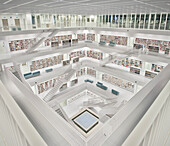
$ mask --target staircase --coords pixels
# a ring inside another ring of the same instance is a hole
[[[12,73],[21,81],[22,83],[22,81],[18,72],[16,71]]]
[[[30,53],[40,46],[45,40],[54,36],[54,34],[55,36],[58,31],[59,30],[57,30],[53,30],[47,37],[44,33],[44,32],[37,36],[39,37],[36,38],[40,37],[38,38],[43,37],[38,41],[30,48],[26,51],[26,53]],[[51,31],[50,29],[49,31]],[[47,33],[48,33],[48,32],[47,31]]]
[[[60,108],[56,109],[58,110],[55,110],[61,117],[67,121],[65,117]]]
[[[113,61],[117,56],[117,54],[113,55],[111,55],[105,58],[100,65],[103,66],[104,66],[109,63]]]
[[[48,102],[48,100],[49,102],[52,98],[64,83],[68,82],[74,74],[75,74],[76,70],[72,69],[69,68],[70,71],[69,71],[64,79],[58,80],[54,88],[53,88],[48,92],[44,98],[44,101]]]
[[[20,67],[17,63],[13,61],[14,66],[16,71],[13,73],[22,83],[26,85],[29,90],[32,91],[31,87],[30,86],[25,80],[24,76],[22,74]]]

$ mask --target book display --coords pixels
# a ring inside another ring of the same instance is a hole
[[[40,83],[37,85],[38,93],[39,94],[40,94],[46,91],[55,86],[58,80],[60,80],[64,79],[67,74],[63,74],[65,75],[58,76],[57,78],[54,78],[50,80]]]
[[[158,72],[162,71],[164,67],[159,65],[153,64],[152,63],[151,71]]]
[[[136,38],[135,41],[136,44],[140,44],[144,46],[144,48],[148,48],[148,50],[150,45],[150,51],[159,52],[158,49],[162,51],[165,51],[167,47],[168,49],[170,46],[170,41],[155,40],[149,39],[140,38]],[[155,46],[155,48],[152,47]]]
[[[145,76],[150,78],[154,78],[157,74],[149,71],[145,71]]]
[[[134,47],[132,48],[137,49],[143,49],[143,45],[138,44],[134,44]]]
[[[51,57],[38,60],[32,61],[32,64],[30,66],[30,71],[34,71],[40,69],[52,66],[59,64],[61,64],[61,62],[63,59],[63,55],[59,55],[57,56]]]
[[[86,75],[86,68],[81,68],[80,70],[76,72],[76,77],[77,77],[81,76]]]
[[[46,39],[44,42],[45,46],[52,46],[52,44],[50,43],[54,42],[58,42],[58,44],[61,44],[61,41],[70,40],[72,39],[72,35],[64,35],[62,36],[55,36],[49,39]]]
[[[95,34],[92,34],[88,33],[87,36],[87,40],[91,41],[95,41]]]
[[[46,46],[50,46],[51,44],[51,43],[50,39],[48,39],[44,41],[45,45]]]
[[[63,40],[62,43],[63,46],[71,46],[71,39],[69,40]]]
[[[150,52],[160,53],[159,52],[159,47],[153,46],[149,46],[148,48]]]
[[[85,50],[80,50],[82,51],[78,51],[72,52],[69,54],[70,60],[73,58],[77,57],[82,58],[86,56],[86,54]]]
[[[70,60],[67,60],[63,61],[63,66],[65,66],[70,64]]]
[[[137,74],[140,74],[140,69],[132,67],[130,67],[130,72]]]
[[[104,35],[100,35],[100,41],[104,41],[104,42],[108,43],[112,42],[118,45],[128,46],[127,45],[127,39],[129,38],[126,37],[118,36]]]
[[[58,41],[55,41],[51,42],[51,47],[58,47],[59,45]]]
[[[79,57],[73,59],[73,63],[79,62]]]
[[[95,77],[96,77],[96,70],[89,68],[87,68],[87,75],[89,75]]]
[[[125,89],[132,92],[134,91],[134,83],[128,81],[115,77],[111,75],[105,74],[102,75],[102,80],[117,86]]]
[[[90,50],[88,51],[87,52],[87,57],[94,58],[94,59],[103,60],[103,53],[101,52]]]
[[[72,45],[73,45],[78,43],[78,39],[72,39]]]
[[[85,41],[85,34],[77,34],[77,37],[78,41]]]
[[[17,51],[26,49],[30,48],[35,44],[36,40],[36,38],[32,38],[32,39],[18,40],[11,41],[9,42],[9,46],[11,53],[13,51]]]
[[[132,66],[142,68],[142,61],[128,58],[125,59],[121,60],[118,60],[116,59],[112,62],[115,64],[126,67],[131,67]]]
[[[169,55],[170,49],[170,48],[166,48],[165,50],[165,54],[168,55]]]

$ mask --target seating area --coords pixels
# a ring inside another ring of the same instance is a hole
[[[109,46],[116,46],[116,44],[114,42],[110,41]]]
[[[89,79],[87,79],[83,81],[87,82],[92,83],[93,83],[93,81]]]
[[[38,76],[40,75],[40,71],[36,71],[38,72],[30,73],[32,72],[24,74],[25,79],[27,79]]]
[[[107,87],[102,84],[104,83],[97,82],[96,86],[104,90],[105,90],[109,89]]]
[[[105,41],[100,41],[99,44],[101,45],[105,45],[106,44]]]
[[[54,70],[51,68],[44,71],[46,72],[49,73],[47,72],[52,72]]]
[[[119,92],[113,89],[112,88],[111,92],[116,95],[119,95]]]

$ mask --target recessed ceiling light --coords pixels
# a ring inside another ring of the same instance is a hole
[[[13,0],[9,0],[5,2],[2,4],[7,4],[11,2]]]

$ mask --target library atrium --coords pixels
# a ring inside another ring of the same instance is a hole
[[[0,146],[170,146],[170,33],[170,0],[57,0],[0,0]]]

